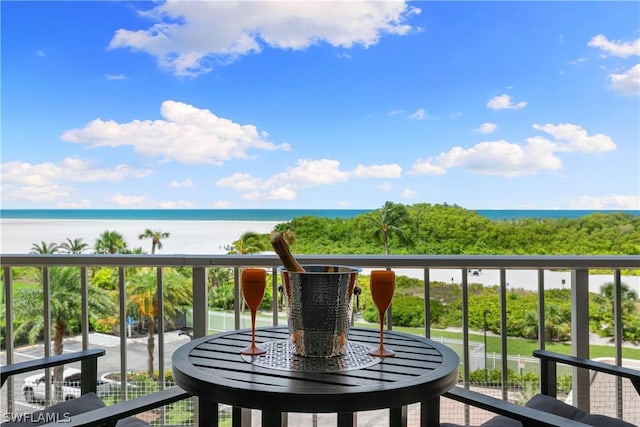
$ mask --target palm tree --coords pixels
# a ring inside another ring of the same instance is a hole
[[[623,313],[633,313],[636,309],[636,301],[638,297],[636,292],[630,288],[626,283],[620,283],[621,304]],[[613,311],[613,307],[615,290],[615,286],[613,282],[608,282],[601,286],[600,291],[602,297],[606,301]]]
[[[140,240],[148,238],[152,240],[152,247],[151,254],[155,254],[155,248],[162,249],[162,244],[161,239],[170,237],[170,233],[166,232],[157,231],[157,230],[146,229],[143,233],[138,236]]]
[[[53,342],[53,352],[57,355],[62,354],[64,336],[69,330],[71,325],[76,323],[81,316],[80,277],[80,269],[72,267],[50,267],[49,272],[50,294],[50,311],[52,324]],[[45,325],[44,300],[41,288],[36,287],[17,288],[14,305],[14,317],[17,326],[15,330],[16,336],[26,336],[32,344],[42,337]],[[96,319],[111,313],[115,310],[115,305],[108,292],[97,286],[88,287],[90,306],[89,314]],[[62,367],[54,369],[54,376],[56,387],[56,400],[61,400],[62,391],[60,386],[62,378]]]
[[[237,240],[232,243],[232,249],[227,253],[232,254],[254,254],[262,252],[267,250],[267,246],[266,242],[262,239],[261,235],[255,232],[247,231]]]
[[[57,253],[59,249],[59,245],[57,243],[51,242],[48,243],[42,240],[41,243],[33,243],[31,249],[30,253],[37,254],[52,254]]]
[[[155,269],[147,268],[138,269],[128,280],[127,289],[130,300],[136,307],[141,317],[146,323],[148,331],[147,344],[148,357],[147,364],[147,373],[152,377],[154,370],[154,355],[155,341],[154,336],[159,308],[158,304],[157,283],[157,277]],[[192,301],[192,289],[189,279],[174,270],[167,270],[163,282],[164,312],[168,322],[178,312],[182,310],[181,306],[188,304]]]
[[[73,254],[80,254],[84,252],[89,246],[86,242],[84,242],[82,238],[77,238],[73,239],[67,238],[65,242],[61,243],[59,247],[62,250],[66,253]]]
[[[401,204],[397,204],[387,201],[382,208],[372,214],[371,219],[375,227],[374,236],[382,242],[385,255],[389,255],[389,247],[388,240],[390,235],[396,235],[402,243],[410,243],[410,240],[401,227],[409,223],[409,215],[405,206]]]
[[[98,254],[109,254],[124,253],[127,249],[127,245],[122,235],[115,231],[111,231],[107,230],[102,233],[96,241],[95,246],[95,252]]]

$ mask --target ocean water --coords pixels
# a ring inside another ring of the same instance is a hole
[[[0,218],[13,219],[51,219],[104,220],[148,220],[211,221],[219,220],[230,221],[280,221],[285,222],[301,216],[313,216],[329,218],[352,218],[371,211],[366,209],[0,209]],[[551,218],[577,218],[594,213],[609,213],[620,212],[635,215],[640,215],[640,210],[511,210],[476,210],[477,213],[491,220],[508,220],[530,218],[538,219]]]

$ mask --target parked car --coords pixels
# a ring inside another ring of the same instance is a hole
[[[22,391],[26,401],[32,403],[42,402],[45,401],[45,394],[46,386],[44,373],[26,377],[22,387]],[[66,368],[63,372],[62,392],[63,400],[70,400],[79,397],[81,393],[80,385],[81,381],[81,370],[74,368]],[[97,393],[101,398],[109,393],[111,385],[104,381],[98,381],[97,388]],[[53,374],[51,375],[52,389],[52,393],[54,393],[53,384]]]

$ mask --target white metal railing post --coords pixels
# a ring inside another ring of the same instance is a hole
[[[507,292],[506,271],[503,267],[500,271],[500,327],[501,349],[501,371],[502,379],[501,383],[502,393],[502,397],[504,400],[508,400],[508,391],[509,387],[508,380],[508,368],[507,327]]]
[[[621,273],[619,269],[614,270],[614,292],[613,309],[614,331],[615,353],[615,363],[618,367],[622,365],[622,349],[623,335],[622,312],[622,292]],[[622,418],[623,414],[622,383],[622,377],[616,377],[615,394],[616,392],[616,414],[618,418]]]
[[[423,276],[424,283],[424,297],[425,305],[424,309],[425,329],[425,337],[429,339],[431,335],[430,331],[431,327],[431,322],[430,318],[431,314],[430,303],[431,298],[430,297],[430,272],[428,268],[424,268],[424,278]]]
[[[126,270],[124,266],[120,266],[118,270],[119,305],[119,322],[120,344],[120,367],[121,381],[120,388],[122,401],[126,401],[128,397],[127,356],[126,319]]]
[[[42,267],[43,302],[44,326],[43,336],[44,346],[44,356],[47,357],[51,356],[51,296],[50,281],[49,266]],[[48,367],[45,371],[45,380],[46,384],[45,391],[45,402],[51,402],[51,372]]]
[[[81,323],[82,345],[82,350],[87,350],[89,346],[89,301],[88,290],[87,267],[85,266],[80,267],[81,303]]]
[[[571,276],[571,332],[572,354],[575,356],[588,359],[590,351],[589,344],[589,297],[588,282],[589,270],[585,268],[572,270]],[[586,411],[590,411],[590,390],[589,371],[581,368],[573,368],[572,383],[572,387],[574,400],[573,402],[577,407]]]
[[[539,268],[538,273],[538,345],[540,349],[545,349],[545,344],[546,340],[545,333],[546,335],[545,326],[545,309],[544,286],[544,270]]]
[[[233,271],[234,275],[234,325],[234,329],[241,329],[241,310],[243,302],[240,286],[240,277],[239,268],[235,267]]]
[[[192,337],[194,338],[206,336],[208,333],[208,296],[206,274],[206,268],[202,267],[194,267],[192,271],[192,282],[193,308],[192,321],[193,325]]]
[[[469,330],[468,326],[469,318],[468,314],[469,304],[468,279],[465,269],[462,274],[461,288],[462,286],[462,323],[463,343],[462,347],[463,359],[463,384],[464,388],[468,389],[470,385],[470,366],[469,343]],[[468,405],[464,405],[464,413],[465,425],[470,425],[470,410]]]

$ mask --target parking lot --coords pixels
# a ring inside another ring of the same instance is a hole
[[[89,348],[105,348],[106,354],[98,359],[98,377],[110,372],[120,372],[120,338],[112,335],[94,333],[89,335]],[[126,338],[126,362],[128,371],[142,372],[146,371],[147,363],[147,337],[139,338]],[[13,389],[15,400],[14,412],[30,412],[36,409],[42,409],[40,405],[26,402],[21,390],[24,378],[38,372],[35,372],[13,376]],[[165,370],[171,370],[171,354],[181,345],[189,341],[189,337],[185,335],[179,335],[180,330],[165,333],[165,347],[164,352]],[[38,358],[44,356],[44,348],[42,344],[36,344],[17,348],[14,354],[14,363]],[[65,339],[64,344],[64,353],[81,350],[81,336]],[[8,400],[7,393],[10,385],[9,381],[2,387],[0,398],[4,409]],[[158,361],[158,337],[155,336],[155,345],[154,364],[157,371]],[[0,363],[6,365],[6,354],[4,350],[0,355]],[[80,368],[80,363],[75,363],[68,366]]]

